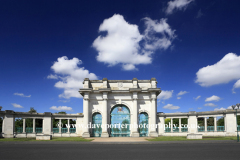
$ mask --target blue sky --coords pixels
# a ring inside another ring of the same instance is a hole
[[[82,99],[77,91],[82,85],[82,80],[86,77],[93,79],[99,79],[106,78],[114,80],[119,79],[130,79],[134,78],[143,79],[157,78],[158,85],[163,91],[158,98],[158,112],[167,112],[209,111],[227,108],[231,105],[239,103],[240,95],[240,51],[239,47],[240,39],[240,13],[238,0],[181,0],[123,1],[73,1],[50,0],[20,1],[16,0],[6,1],[0,0],[0,52],[1,56],[0,63],[0,104],[4,110],[27,111],[33,106],[38,112],[56,112],[64,110],[70,113],[82,113]]]

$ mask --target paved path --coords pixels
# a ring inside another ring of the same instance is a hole
[[[146,139],[146,137],[135,137],[137,138],[131,137],[110,137],[106,138],[96,137],[93,137],[89,138],[85,138],[88,139],[95,139],[91,142],[148,142]],[[152,138],[147,138],[150,139]]]

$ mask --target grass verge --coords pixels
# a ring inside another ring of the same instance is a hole
[[[210,137],[204,136],[203,139],[187,139],[185,135],[184,137],[178,136],[163,136],[159,137],[150,139],[146,139],[149,141],[185,141],[200,140],[237,140],[237,138],[235,137]]]
[[[89,142],[93,140],[91,139],[86,139],[79,137],[53,137],[51,141],[76,141]],[[0,138],[0,142],[9,141],[17,141],[15,142],[20,141],[40,141],[35,139],[37,138]],[[43,139],[42,141],[44,141]]]

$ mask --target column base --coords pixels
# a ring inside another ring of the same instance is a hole
[[[14,138],[14,134],[4,134],[4,138]]]
[[[139,133],[137,132],[132,132],[131,137],[139,137]]]
[[[90,137],[90,136],[89,132],[84,132],[82,135],[83,138],[87,138]]]
[[[158,137],[158,133],[155,131],[150,131],[149,136],[152,137]]]
[[[109,136],[108,132],[102,132],[101,137],[105,138],[108,137],[109,137]]]

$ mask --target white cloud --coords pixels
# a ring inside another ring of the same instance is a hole
[[[219,101],[221,98],[217,96],[213,95],[213,96],[206,98],[205,102],[214,101]]]
[[[185,91],[181,91],[176,95],[179,96],[184,95],[185,94],[190,92]]]
[[[123,70],[134,70],[138,69],[134,66],[141,64],[148,64],[152,63],[152,53],[157,49],[166,49],[170,46],[172,41],[175,37],[174,32],[167,23],[166,19],[162,19],[158,22],[159,21],[154,21],[149,18],[143,18],[144,23],[145,21],[146,29],[143,36],[139,31],[138,26],[130,23],[126,22],[123,16],[118,14],[114,14],[113,16],[103,21],[99,28],[99,32],[107,32],[106,36],[98,36],[94,41],[92,45],[98,52],[97,58],[96,56],[97,61],[105,63],[109,66],[113,66],[121,63]],[[162,37],[155,36],[155,34],[160,34]],[[142,46],[139,46],[140,42],[144,42]]]
[[[201,96],[197,96],[197,97],[193,99],[198,100],[200,97],[201,99]]]
[[[61,106],[57,107],[58,106],[54,106],[50,107],[51,110],[64,111],[72,111],[72,108],[70,107],[65,106]]]
[[[57,74],[58,74],[62,76],[60,81],[58,81],[55,85],[55,87],[62,89],[64,89],[64,92],[58,96],[60,97],[68,99],[71,97],[73,97],[80,98],[79,89],[82,88],[82,83],[84,79],[84,78],[88,78],[92,80],[94,80],[98,79],[96,75],[93,73],[88,73],[90,72],[83,67],[81,69],[78,65],[82,64],[82,61],[77,58],[70,59],[70,60],[65,56],[58,58],[56,62],[51,66],[51,68],[57,76]]]
[[[47,76],[47,79],[56,79],[60,78],[56,75],[51,74]]]
[[[166,91],[162,90],[160,94],[159,94],[157,98],[161,100],[166,100],[171,98],[173,93],[173,90],[168,90],[170,91],[164,90]]]
[[[168,6],[165,12],[167,14],[172,14],[174,10],[185,10],[189,4],[190,3],[195,0],[173,0],[175,1],[170,1],[168,2]]]
[[[31,96],[32,95],[27,95],[29,96],[22,94],[24,93],[14,93],[14,95],[21,96],[22,97],[26,97],[30,98]]]
[[[207,103],[203,106],[208,106],[213,107],[218,106],[212,103]]]
[[[214,85],[227,83],[234,80],[238,80],[240,77],[240,57],[233,53],[228,53],[218,62],[216,64],[204,67],[200,69],[199,70],[196,74],[197,78],[195,82],[204,87],[206,87]]]
[[[11,103],[15,108],[23,108],[23,106],[19,105],[21,104]]]
[[[215,108],[214,111],[226,110],[227,109],[222,107],[220,108]]]
[[[232,91],[233,93],[237,93],[234,91],[236,88],[240,88],[240,78],[234,85]]]
[[[168,104],[163,107],[165,109],[175,110],[181,108],[178,106],[173,106],[173,104]]]
[[[177,97],[177,99],[181,99],[181,97]]]
[[[199,110],[203,108],[201,107],[196,108],[199,109]]]

